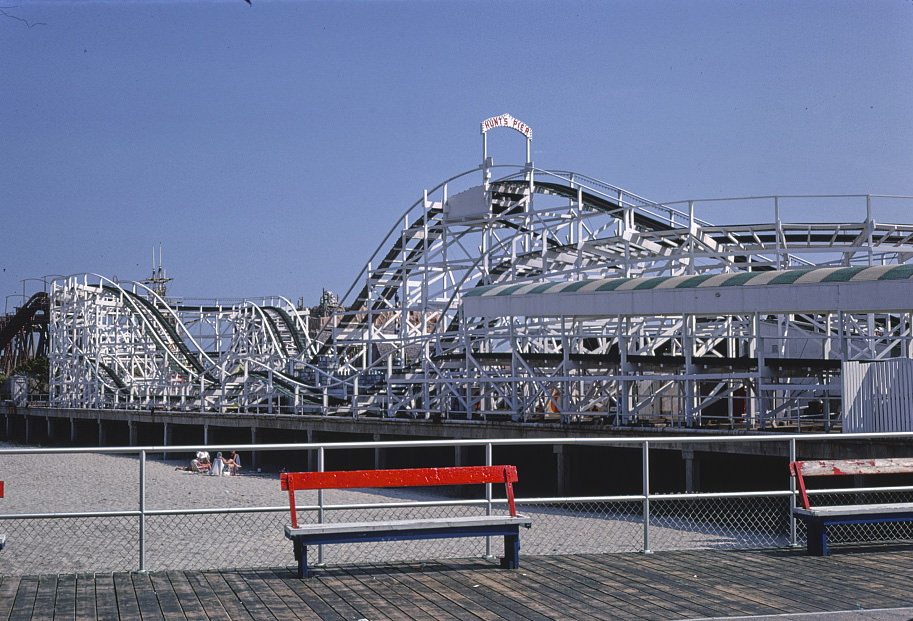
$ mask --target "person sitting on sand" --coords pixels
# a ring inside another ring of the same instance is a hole
[[[238,476],[241,466],[240,461],[240,457],[236,451],[232,451],[228,460],[227,463],[229,470],[232,476]]]
[[[211,465],[208,452],[203,451],[199,451],[191,462],[190,471],[205,473],[209,471],[211,467]]]
[[[210,475],[221,476],[226,468],[227,462],[223,457],[221,452],[218,452],[216,457],[213,462],[210,471]]]

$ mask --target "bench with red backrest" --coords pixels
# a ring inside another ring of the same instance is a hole
[[[519,560],[519,527],[531,527],[531,519],[516,513],[512,484],[518,480],[516,466],[475,466],[467,467],[285,473],[281,474],[281,487],[289,493],[291,524],[285,525],[285,536],[292,541],[300,579],[310,575],[307,565],[307,546],[322,544],[460,537],[504,536],[504,556],[500,566],[507,568],[517,568]],[[392,488],[418,486],[440,486],[481,484],[504,483],[510,515],[487,515],[344,523],[317,523],[299,524],[295,500],[295,490],[362,488]]]
[[[794,508],[792,512],[795,517],[805,522],[807,529],[807,554],[823,556],[828,554],[826,527],[835,524],[853,524],[899,522],[913,521],[913,503],[884,503],[820,506],[814,507],[810,505],[805,482],[806,477],[913,473],[913,458],[895,458],[891,459],[865,459],[798,461],[790,463],[790,473],[796,480],[798,486],[800,506]]]
[[[5,543],[6,535],[4,534],[0,534],[0,551],[5,547]],[[0,498],[4,497],[4,482],[0,480]]]

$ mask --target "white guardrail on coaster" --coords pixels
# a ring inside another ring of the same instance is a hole
[[[521,534],[522,555],[628,552],[707,548],[787,547],[804,544],[805,528],[790,517],[796,494],[788,473],[787,459],[827,457],[853,444],[875,454],[864,457],[890,457],[912,433],[885,434],[826,434],[625,438],[621,437],[434,441],[353,442],[227,446],[163,446],[83,448],[31,448],[0,444],[0,480],[5,481],[5,496],[0,499],[0,533],[6,533],[6,548],[0,552],[0,574],[19,574],[289,566],[295,561],[282,529],[289,520],[288,495],[280,490],[279,473],[242,467],[241,477],[209,477],[183,469],[198,449],[213,455],[237,449],[246,467],[254,450],[291,465],[288,470],[305,470],[309,461],[315,470],[350,469],[373,457],[376,463],[407,461],[413,467],[510,463],[509,454],[526,455],[527,465],[520,465],[517,501],[521,513],[532,517],[532,529]],[[480,486],[475,497],[453,498],[430,490],[333,490],[297,494],[299,520],[305,522],[432,517],[503,511],[506,501]],[[767,461],[776,471],[777,489],[698,492],[685,490],[682,462],[668,457],[673,450],[687,458],[723,442],[731,453],[775,456]],[[309,551],[311,565],[499,555],[500,538],[471,538],[413,542],[394,542],[335,545]],[[553,445],[556,456],[579,450],[568,476],[586,478],[604,493],[580,496],[530,496],[523,489],[547,487],[537,477],[556,477],[557,467],[530,460],[528,450],[536,445]],[[846,504],[864,496],[879,503],[913,498],[913,484],[888,487],[815,490],[817,504]],[[866,524],[830,534],[832,542],[913,538],[909,525]],[[613,451],[611,461],[594,451]]]

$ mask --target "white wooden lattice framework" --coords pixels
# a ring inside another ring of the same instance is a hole
[[[694,216],[702,202],[659,205],[613,186],[576,173],[540,169],[531,164],[496,168],[487,155],[480,170],[468,171],[426,191],[391,228],[323,328],[309,335],[301,313],[285,299],[192,304],[163,299],[136,283],[125,286],[97,277],[71,277],[54,283],[51,328],[52,400],[61,406],[170,407],[224,411],[286,411],[355,416],[451,417],[539,422],[596,422],[608,424],[723,425],[750,429],[813,419],[827,426],[839,406],[839,362],[911,356],[911,311],[811,312],[676,314],[648,312],[609,316],[468,316],[461,313],[462,295],[478,287],[506,283],[545,283],[604,278],[647,278],[820,267],[906,264],[913,256],[913,225],[878,223],[872,216],[874,203],[910,197],[830,197],[858,202],[858,223],[785,223],[780,220],[780,205],[813,201],[818,212],[828,197],[775,197],[750,199],[759,223],[717,226]]]

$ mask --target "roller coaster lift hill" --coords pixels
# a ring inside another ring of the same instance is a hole
[[[536,168],[530,159],[531,127],[506,113],[481,122],[482,164],[428,189],[396,220],[345,294],[314,312],[281,297],[188,303],[150,282],[120,282],[86,273],[52,280],[47,296],[30,300],[0,331],[5,348],[36,318],[46,313],[51,407],[267,413],[632,427],[759,429],[841,429],[851,411],[847,380],[852,365],[907,364],[913,357],[913,225],[878,223],[871,214],[879,204],[912,198],[880,195],[714,199],[714,205],[757,218],[759,222],[719,226],[695,216],[704,201],[658,204],[610,184],[575,172]],[[797,214],[805,204],[824,214],[828,200],[859,204],[859,222],[787,223],[781,217],[784,207]],[[526,163],[496,166],[488,152],[487,133],[510,129],[526,138]]]

